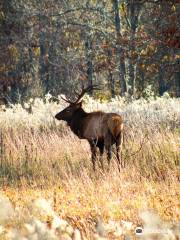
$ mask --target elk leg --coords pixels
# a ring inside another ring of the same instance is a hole
[[[106,147],[107,153],[108,167],[108,171],[110,167],[110,163],[112,156],[112,152],[111,145]]]
[[[91,159],[92,161],[93,166],[93,170],[95,171],[95,167],[96,155],[96,143],[95,145],[94,141],[89,141],[90,146],[92,155]]]
[[[104,146],[104,142],[102,141],[98,141],[98,144],[97,145],[99,149],[100,153],[100,161],[102,169],[103,171],[104,169],[103,160]]]
[[[116,155],[118,163],[118,169],[120,173],[120,167],[122,167],[121,158],[119,155],[120,151],[120,147],[116,142]]]
[[[107,152],[108,167],[108,171],[110,167],[110,163],[112,156],[112,148],[111,144],[112,146],[111,134],[110,134],[106,136],[105,141],[105,148]]]
[[[116,155],[118,163],[118,168],[120,172],[120,167],[124,168],[123,167],[122,158],[122,148],[123,136],[121,132],[119,136],[119,137],[116,141]]]

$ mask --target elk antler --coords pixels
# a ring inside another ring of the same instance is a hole
[[[79,102],[82,97],[83,97],[85,93],[90,92],[92,90],[99,90],[98,86],[97,88],[98,85],[93,85],[89,86],[85,88],[83,87],[80,94],[79,94],[75,91],[74,91],[77,96],[77,98],[74,102],[68,99],[61,97],[61,99],[62,99],[68,103],[71,104],[75,104]]]
[[[73,104],[73,102],[68,99],[65,98],[61,96],[61,99],[70,104]]]
[[[77,94],[77,98],[75,102],[74,103],[74,104],[78,103],[80,99],[84,96],[84,94],[91,91],[92,90],[99,90],[98,86],[97,88],[98,85],[92,85],[90,86],[89,86],[85,88],[83,87],[80,94],[79,94],[75,91],[76,96]]]

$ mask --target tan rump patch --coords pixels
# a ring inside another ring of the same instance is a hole
[[[118,120],[119,121],[120,120],[120,116],[112,116],[112,120]]]

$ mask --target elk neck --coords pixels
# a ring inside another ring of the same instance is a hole
[[[68,124],[73,132],[80,138],[83,138],[83,122],[85,118],[88,114],[89,113],[87,113],[81,108],[79,108],[74,114],[72,117],[72,118],[68,123]]]

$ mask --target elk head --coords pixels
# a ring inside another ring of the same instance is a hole
[[[78,110],[82,109],[82,101],[80,101],[84,95],[85,93],[89,92],[94,89],[98,89],[97,86],[93,85],[94,86],[89,86],[86,88],[82,88],[82,90],[80,94],[79,94],[75,92],[76,96],[77,94],[77,99],[74,101],[72,101],[68,99],[66,99],[62,97],[61,98],[68,103],[69,103],[69,106],[67,107],[63,110],[55,115],[55,118],[59,120],[70,121],[74,115]]]

